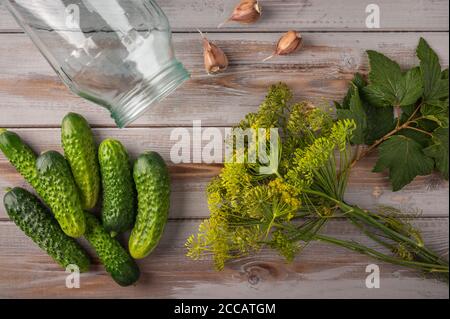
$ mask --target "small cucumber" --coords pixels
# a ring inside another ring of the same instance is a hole
[[[118,141],[111,139],[107,139],[101,143],[98,152],[103,189],[103,196],[102,219],[103,225],[108,232],[113,236],[132,228],[135,217],[135,193],[134,184],[132,176],[131,166],[128,154],[124,146]]]
[[[96,145],[94,139],[91,129],[88,123],[81,115],[74,113],[69,113],[63,118],[61,129],[61,140],[65,156],[70,165],[75,181],[80,191],[80,196],[83,208],[88,210],[94,208],[98,200],[100,188],[100,180],[99,169],[97,159]]]
[[[153,152],[149,152],[143,154],[136,160],[133,173],[138,195],[138,212],[135,225],[132,231],[129,241],[129,249],[133,258],[138,259],[144,258],[152,252],[159,242],[167,222],[169,212],[170,196],[170,181],[168,169],[164,161],[158,153]]]
[[[14,188],[6,193],[4,197],[4,205],[7,213],[13,222],[42,249],[48,253],[58,264],[65,268],[69,265],[77,265],[82,272],[87,271],[90,264],[89,258],[85,252],[75,240],[67,236],[61,229],[57,222],[36,196],[21,188]]]
[[[36,162],[37,156],[31,148],[26,144],[22,140],[16,133],[2,129],[0,131],[0,149],[8,160],[33,188],[35,188],[39,194],[41,190],[39,186],[39,179],[36,168]]]
[[[117,240],[111,237],[109,233],[104,229],[96,217],[86,212],[86,222],[87,226],[86,230],[85,237],[95,250],[106,270],[119,285],[124,286],[128,286],[134,284],[139,279],[140,273],[138,266],[135,262]]]
[[[37,169],[40,180],[40,185],[45,191],[38,193],[43,197],[44,201],[51,209],[62,229],[67,235],[76,238],[81,237],[85,231],[85,218],[78,190],[74,180],[68,163],[62,155],[55,151],[48,151],[39,156],[36,162]]]

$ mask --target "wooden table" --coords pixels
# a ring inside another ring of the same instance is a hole
[[[38,151],[53,149],[60,150],[59,128],[62,117],[69,111],[80,112],[92,123],[97,140],[112,137],[121,140],[134,156],[147,149],[158,151],[169,161],[169,151],[174,142],[169,139],[173,127],[192,127],[192,120],[201,120],[204,127],[226,127],[235,124],[247,113],[257,109],[269,84],[283,80],[293,88],[297,99],[307,99],[318,102],[342,97],[355,71],[367,72],[366,48],[378,50],[397,60],[405,67],[417,63],[414,52],[420,36],[425,37],[440,56],[443,65],[449,66],[448,0],[377,0],[381,10],[381,29],[367,29],[365,25],[367,1],[351,0],[336,1],[322,0],[263,0],[264,17],[259,23],[248,26],[230,24],[220,30],[215,27],[228,16],[236,0],[163,0],[159,2],[171,21],[174,31],[174,40],[178,57],[192,73],[192,80],[162,103],[154,107],[127,129],[120,130],[115,127],[107,112],[69,92],[26,36],[0,3],[0,126],[16,131]],[[154,254],[139,263],[143,274],[138,286],[120,289],[97,262],[90,273],[82,275],[80,289],[66,289],[65,284],[66,273],[41,251],[8,219],[3,207],[0,208],[0,297],[12,298],[49,297],[103,297],[126,298],[131,297],[158,298],[162,297],[275,298],[381,298],[449,298],[448,285],[433,279],[425,279],[422,274],[399,267],[381,263],[381,289],[365,288],[366,266],[374,261],[358,254],[314,242],[290,265],[271,251],[264,251],[258,255],[229,263],[223,272],[215,272],[210,261],[193,261],[185,257],[184,243],[189,234],[195,232],[200,220],[208,215],[205,196],[205,186],[220,170],[220,165],[171,165],[173,191],[170,221],[161,243]],[[359,164],[354,170],[347,195],[347,201],[369,208],[382,204],[423,210],[422,215],[413,222],[423,230],[426,242],[442,254],[448,255],[449,184],[435,175],[418,178],[401,192],[391,193],[386,174],[370,173],[375,157],[371,157]],[[216,76],[206,76],[203,67],[201,40],[195,28],[199,28],[228,53],[231,65],[226,73]],[[305,47],[296,54],[261,63],[262,59],[272,53],[274,43],[288,28],[302,31]],[[0,154],[0,197],[7,186],[28,186]],[[345,221],[337,220],[329,223],[326,233],[367,242],[361,234]]]

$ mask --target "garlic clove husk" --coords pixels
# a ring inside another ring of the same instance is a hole
[[[219,28],[228,22],[233,21],[245,24],[250,24],[256,22],[261,17],[262,13],[262,8],[257,0],[241,0],[239,4],[235,7],[232,14],[225,22],[221,23],[218,27]]]
[[[275,56],[283,55],[287,55],[292,53],[299,49],[301,46],[303,41],[301,36],[298,32],[294,31],[291,30],[284,34],[279,40],[277,44],[275,52],[270,56],[263,60],[263,61],[267,61]]]
[[[205,69],[208,74],[215,74],[226,70],[228,66],[229,62],[227,57],[223,50],[214,44],[210,42],[202,32],[198,29],[203,39],[203,43],[204,59]]]
[[[302,43],[302,38],[300,34],[295,31],[288,31],[286,34],[281,37],[277,45],[277,49],[276,54],[279,55],[286,55],[290,54],[294,52],[299,48]]]

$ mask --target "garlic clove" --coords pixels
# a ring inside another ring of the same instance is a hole
[[[286,34],[281,37],[277,45],[277,49],[276,54],[279,55],[287,55],[294,52],[299,48],[302,43],[302,38],[300,34],[295,31],[288,31]]]
[[[301,36],[298,32],[294,31],[291,30],[284,34],[279,40],[277,44],[275,52],[270,56],[263,60],[263,61],[267,61],[275,56],[286,55],[293,53],[301,47],[303,41]]]
[[[262,13],[262,8],[257,0],[241,0],[239,4],[235,7],[231,16],[217,27],[219,28],[228,22],[233,21],[245,24],[250,24],[256,22],[261,17]]]
[[[202,37],[203,41],[204,60],[205,68],[208,74],[215,74],[226,70],[229,64],[228,59],[223,50],[214,44],[210,42],[204,34],[199,30],[198,30]]]

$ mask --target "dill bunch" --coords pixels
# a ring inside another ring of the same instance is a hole
[[[308,102],[292,103],[292,93],[286,84],[280,83],[271,87],[258,112],[248,114],[235,128],[244,129],[278,129],[278,143],[273,143],[269,135],[263,136],[262,145],[273,154],[269,160],[278,163],[249,162],[249,153],[259,151],[260,143],[245,143],[242,150],[233,148],[232,159],[243,158],[243,162],[230,161],[225,164],[219,176],[213,179],[207,187],[208,204],[211,216],[200,224],[197,234],[190,236],[186,243],[189,258],[197,259],[212,257],[217,270],[223,269],[227,261],[256,253],[264,247],[275,249],[290,262],[312,241],[319,241],[340,246],[384,261],[430,272],[448,273],[448,263],[425,247],[420,232],[400,216],[399,212],[392,208],[383,207],[376,213],[345,203],[344,196],[351,168],[355,162],[350,143],[357,128],[354,119],[333,119],[330,114]],[[333,216],[345,218],[373,240],[391,251],[391,255],[351,241],[340,240],[320,234],[322,229]],[[233,138],[226,142],[233,146]],[[260,170],[268,165],[270,169]]]
[[[227,260],[247,255],[256,252],[265,245],[277,249],[284,256],[292,260],[300,249],[298,244],[291,241],[283,231],[283,225],[290,224],[293,219],[317,213],[312,199],[302,193],[302,189],[314,183],[316,172],[335,155],[333,151],[346,149],[346,142],[350,137],[355,123],[349,120],[335,122],[327,113],[307,103],[291,104],[292,94],[286,84],[281,83],[271,87],[258,112],[248,114],[237,127],[243,129],[277,128],[280,132],[280,144],[277,150],[282,162],[271,175],[257,173],[260,163],[226,163],[219,176],[211,181],[207,189],[210,218],[202,222],[197,235],[190,236],[187,241],[188,256],[197,259],[212,255],[217,269],[222,269]],[[233,158],[242,153],[247,154],[250,146],[246,145],[244,150],[233,149]],[[268,150],[272,145],[267,141]]]

